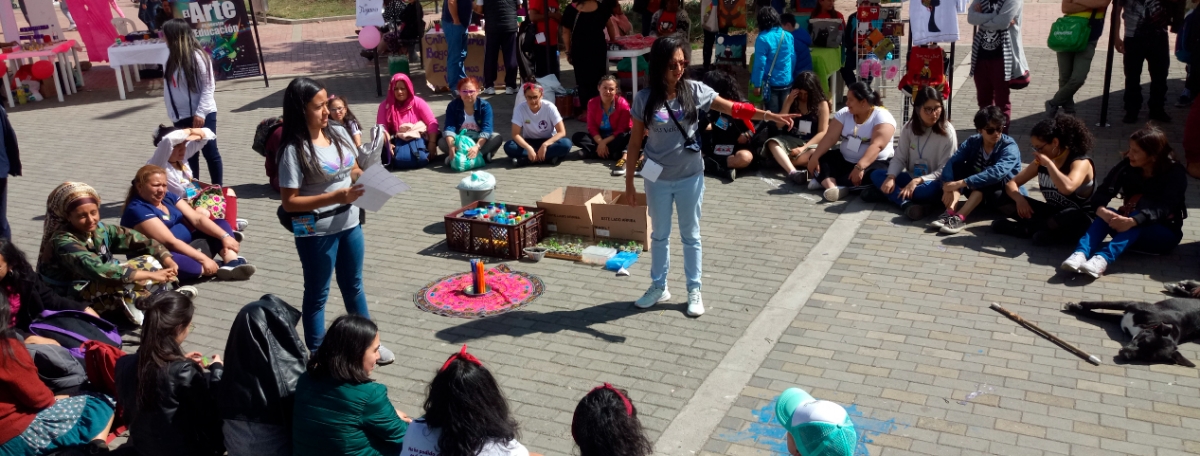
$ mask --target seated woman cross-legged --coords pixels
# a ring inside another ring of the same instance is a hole
[[[807,168],[812,156],[828,130],[831,113],[831,104],[826,97],[816,74],[810,71],[804,71],[797,75],[793,88],[784,100],[781,114],[796,114],[792,128],[767,140],[762,149],[760,155],[771,157],[782,167],[791,182],[803,186],[813,182]]]
[[[1005,193],[1005,184],[1017,175],[1021,164],[1019,148],[1014,139],[1003,133],[1007,119],[1002,110],[995,106],[988,106],[975,113],[974,124],[979,133],[970,137],[962,143],[944,166],[940,177],[943,192],[942,199],[947,211],[929,225],[945,234],[956,234],[966,227],[965,219],[981,204],[996,208],[1007,200]],[[966,202],[959,202],[962,195],[968,196]],[[1017,190],[1023,195],[1027,191],[1022,187]]]
[[[594,97],[587,104],[587,131],[575,133],[572,138],[573,144],[581,149],[584,158],[611,160],[617,160],[611,173],[614,176],[623,176],[625,172],[626,149],[629,142],[632,125],[629,102],[618,94],[619,86],[617,78],[612,75],[603,75],[598,86],[600,96]]]
[[[436,144],[438,133],[438,122],[427,102],[415,93],[410,79],[404,73],[397,73],[392,78],[386,99],[381,103],[377,112],[377,124],[383,125],[391,138],[386,155],[390,160],[385,160],[385,164],[394,169],[412,169],[424,167],[432,160],[436,160],[436,149],[428,150]]]
[[[1184,166],[1174,159],[1166,134],[1158,126],[1148,125],[1130,135],[1129,150],[1123,153],[1125,158],[1114,167],[1096,189],[1090,201],[1097,207],[1096,218],[1081,238],[1074,252],[1061,266],[1063,270],[1084,273],[1098,279],[1110,264],[1128,248],[1153,254],[1166,253],[1178,246],[1183,237],[1182,228],[1186,212],[1185,195],[1188,179]],[[1125,204],[1116,210],[1105,206],[1119,194]],[[1103,241],[1110,236],[1112,240],[1105,246]]]
[[[955,129],[947,120],[942,98],[939,91],[931,87],[926,87],[918,91],[913,103],[918,113],[901,131],[897,151],[888,168],[876,170],[872,175],[872,183],[894,203],[899,205],[907,217],[912,220],[920,220],[924,218],[930,205],[938,202],[943,192],[940,180],[942,169],[958,146]]]
[[[447,154],[446,165],[451,165],[456,152],[456,141],[459,135],[465,135],[475,142],[467,158],[473,160],[481,154],[485,162],[490,162],[502,144],[502,137],[494,131],[493,112],[490,103],[480,97],[480,82],[471,75],[458,81],[457,88],[459,97],[451,100],[446,110],[444,134],[438,144],[439,149]]]
[[[513,111],[512,126],[512,139],[504,144],[504,151],[512,160],[514,166],[525,166],[531,163],[541,163],[546,162],[556,166],[569,154],[572,144],[566,137],[566,132],[562,117],[554,104],[543,99],[544,88],[538,83],[526,83],[521,87],[525,102],[518,102]]]
[[[223,280],[246,280],[256,272],[256,268],[237,255],[241,245],[233,236],[233,230],[225,220],[213,221],[202,216],[183,200],[167,191],[166,171],[154,165],[146,165],[139,169],[127,196],[120,225],[131,228],[164,245],[175,254],[174,258],[179,267],[179,279],[186,281],[214,275]],[[193,241],[204,241],[201,248],[210,249],[208,254],[192,246]],[[223,259],[220,265],[212,259],[215,252]]]
[[[1091,226],[1094,209],[1090,201],[1095,189],[1095,169],[1089,154],[1094,140],[1083,121],[1072,115],[1062,114],[1055,117],[1041,120],[1033,128],[1030,139],[1034,161],[1006,184],[1006,191],[1013,204],[1004,204],[999,208],[1005,217],[994,221],[992,227],[998,233],[1033,239],[1034,245],[1047,245],[1065,241],[1074,242]],[[1025,183],[1037,177],[1039,189],[1046,201],[1037,200],[1021,194],[1019,190]]]
[[[809,175],[816,177],[816,185],[810,182],[809,189],[824,188],[823,196],[828,201],[837,201],[848,195],[851,186],[870,186],[872,172],[877,169],[886,169],[894,152],[892,142],[896,127],[896,120],[883,106],[879,95],[863,82],[850,84],[847,90],[846,107],[840,109],[830,121],[827,134],[819,144],[815,153],[809,158],[808,167]],[[832,151],[832,145],[841,139],[840,150]]]

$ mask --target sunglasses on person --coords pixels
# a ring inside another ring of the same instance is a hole
[[[986,127],[979,131],[981,131],[990,135],[995,134],[1002,131],[1004,127],[1002,124],[1001,126],[997,127]]]

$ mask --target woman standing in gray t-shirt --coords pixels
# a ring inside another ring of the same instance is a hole
[[[278,159],[282,207],[281,217],[290,222],[302,266],[304,285],[302,313],[305,341],[308,349],[315,352],[320,346],[325,333],[324,312],[331,278],[336,271],[337,281],[348,313],[369,317],[362,277],[364,257],[364,239],[359,220],[358,208],[350,204],[364,194],[364,186],[352,184],[362,172],[355,160],[357,150],[344,127],[329,124],[328,95],[322,84],[309,78],[297,78],[290,83],[284,94],[282,142]],[[390,364],[395,358],[393,353],[380,345],[380,365]]]
[[[720,97],[708,86],[683,77],[689,62],[690,48],[687,41],[676,35],[669,35],[655,41],[649,55],[649,88],[635,94],[631,112],[633,127],[628,152],[625,203],[636,205],[634,178],[636,165],[643,150],[646,155],[642,171],[648,209],[652,222],[651,247],[651,287],[634,304],[640,308],[647,308],[670,298],[666,282],[669,265],[669,242],[673,205],[677,207],[683,245],[688,294],[687,314],[695,318],[705,313],[700,293],[701,281],[701,248],[699,224],[704,189],[703,162],[697,137],[697,122],[701,111],[715,110],[745,122],[754,119],[772,120],[792,128],[791,114],[786,116],[755,109],[750,103],[735,103]]]

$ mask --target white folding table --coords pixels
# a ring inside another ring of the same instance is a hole
[[[63,102],[64,89],[68,95],[75,92],[73,72],[72,67],[69,63],[66,55],[69,51],[76,67],[78,64],[78,58],[74,48],[76,40],[67,40],[40,50],[21,51],[5,54],[0,54],[0,59],[17,62],[18,66],[22,62],[27,60],[31,61],[35,58],[48,58],[51,63],[56,65],[53,77],[57,92],[58,101]],[[5,89],[4,91],[10,108],[15,106],[14,100],[11,91],[6,89],[10,87],[9,76],[6,72],[2,77]],[[60,62],[65,64],[58,66]]]
[[[169,55],[169,51],[165,43],[159,40],[151,40],[147,42],[142,41],[128,42],[121,45],[112,45],[108,50],[109,64],[116,72],[120,99],[126,99],[126,90],[133,92],[133,78],[140,80],[134,68],[134,77],[130,78],[129,67],[137,65],[164,65]]]
[[[622,50],[609,50],[606,56],[610,59],[619,58],[628,58],[631,60],[633,93],[637,93],[639,91],[638,84],[638,72],[637,57],[646,54],[650,52],[650,47],[646,47],[647,48]]]

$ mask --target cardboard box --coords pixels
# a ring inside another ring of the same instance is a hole
[[[537,203],[537,207],[545,210],[543,224],[547,234],[565,234],[581,236],[590,240],[594,237],[593,228],[593,209],[606,203],[603,190],[580,187],[560,187],[543,197]]]
[[[431,27],[422,38],[424,42],[422,61],[424,67],[426,83],[431,89],[436,90],[448,88],[446,78],[448,49],[444,32],[436,31]],[[482,81],[484,70],[484,57],[486,53],[485,43],[486,39],[483,31],[468,32],[467,44],[467,56],[464,62],[464,69],[467,75],[476,77]],[[496,87],[501,87],[505,78],[504,58],[497,58],[497,66]]]
[[[620,201],[625,192],[615,191],[604,191],[604,204],[597,204],[592,206],[592,219],[594,235],[596,239],[632,240],[641,243],[644,249],[648,251],[650,246],[651,221],[646,204],[646,195],[642,193],[636,193],[636,206],[631,206]]]

